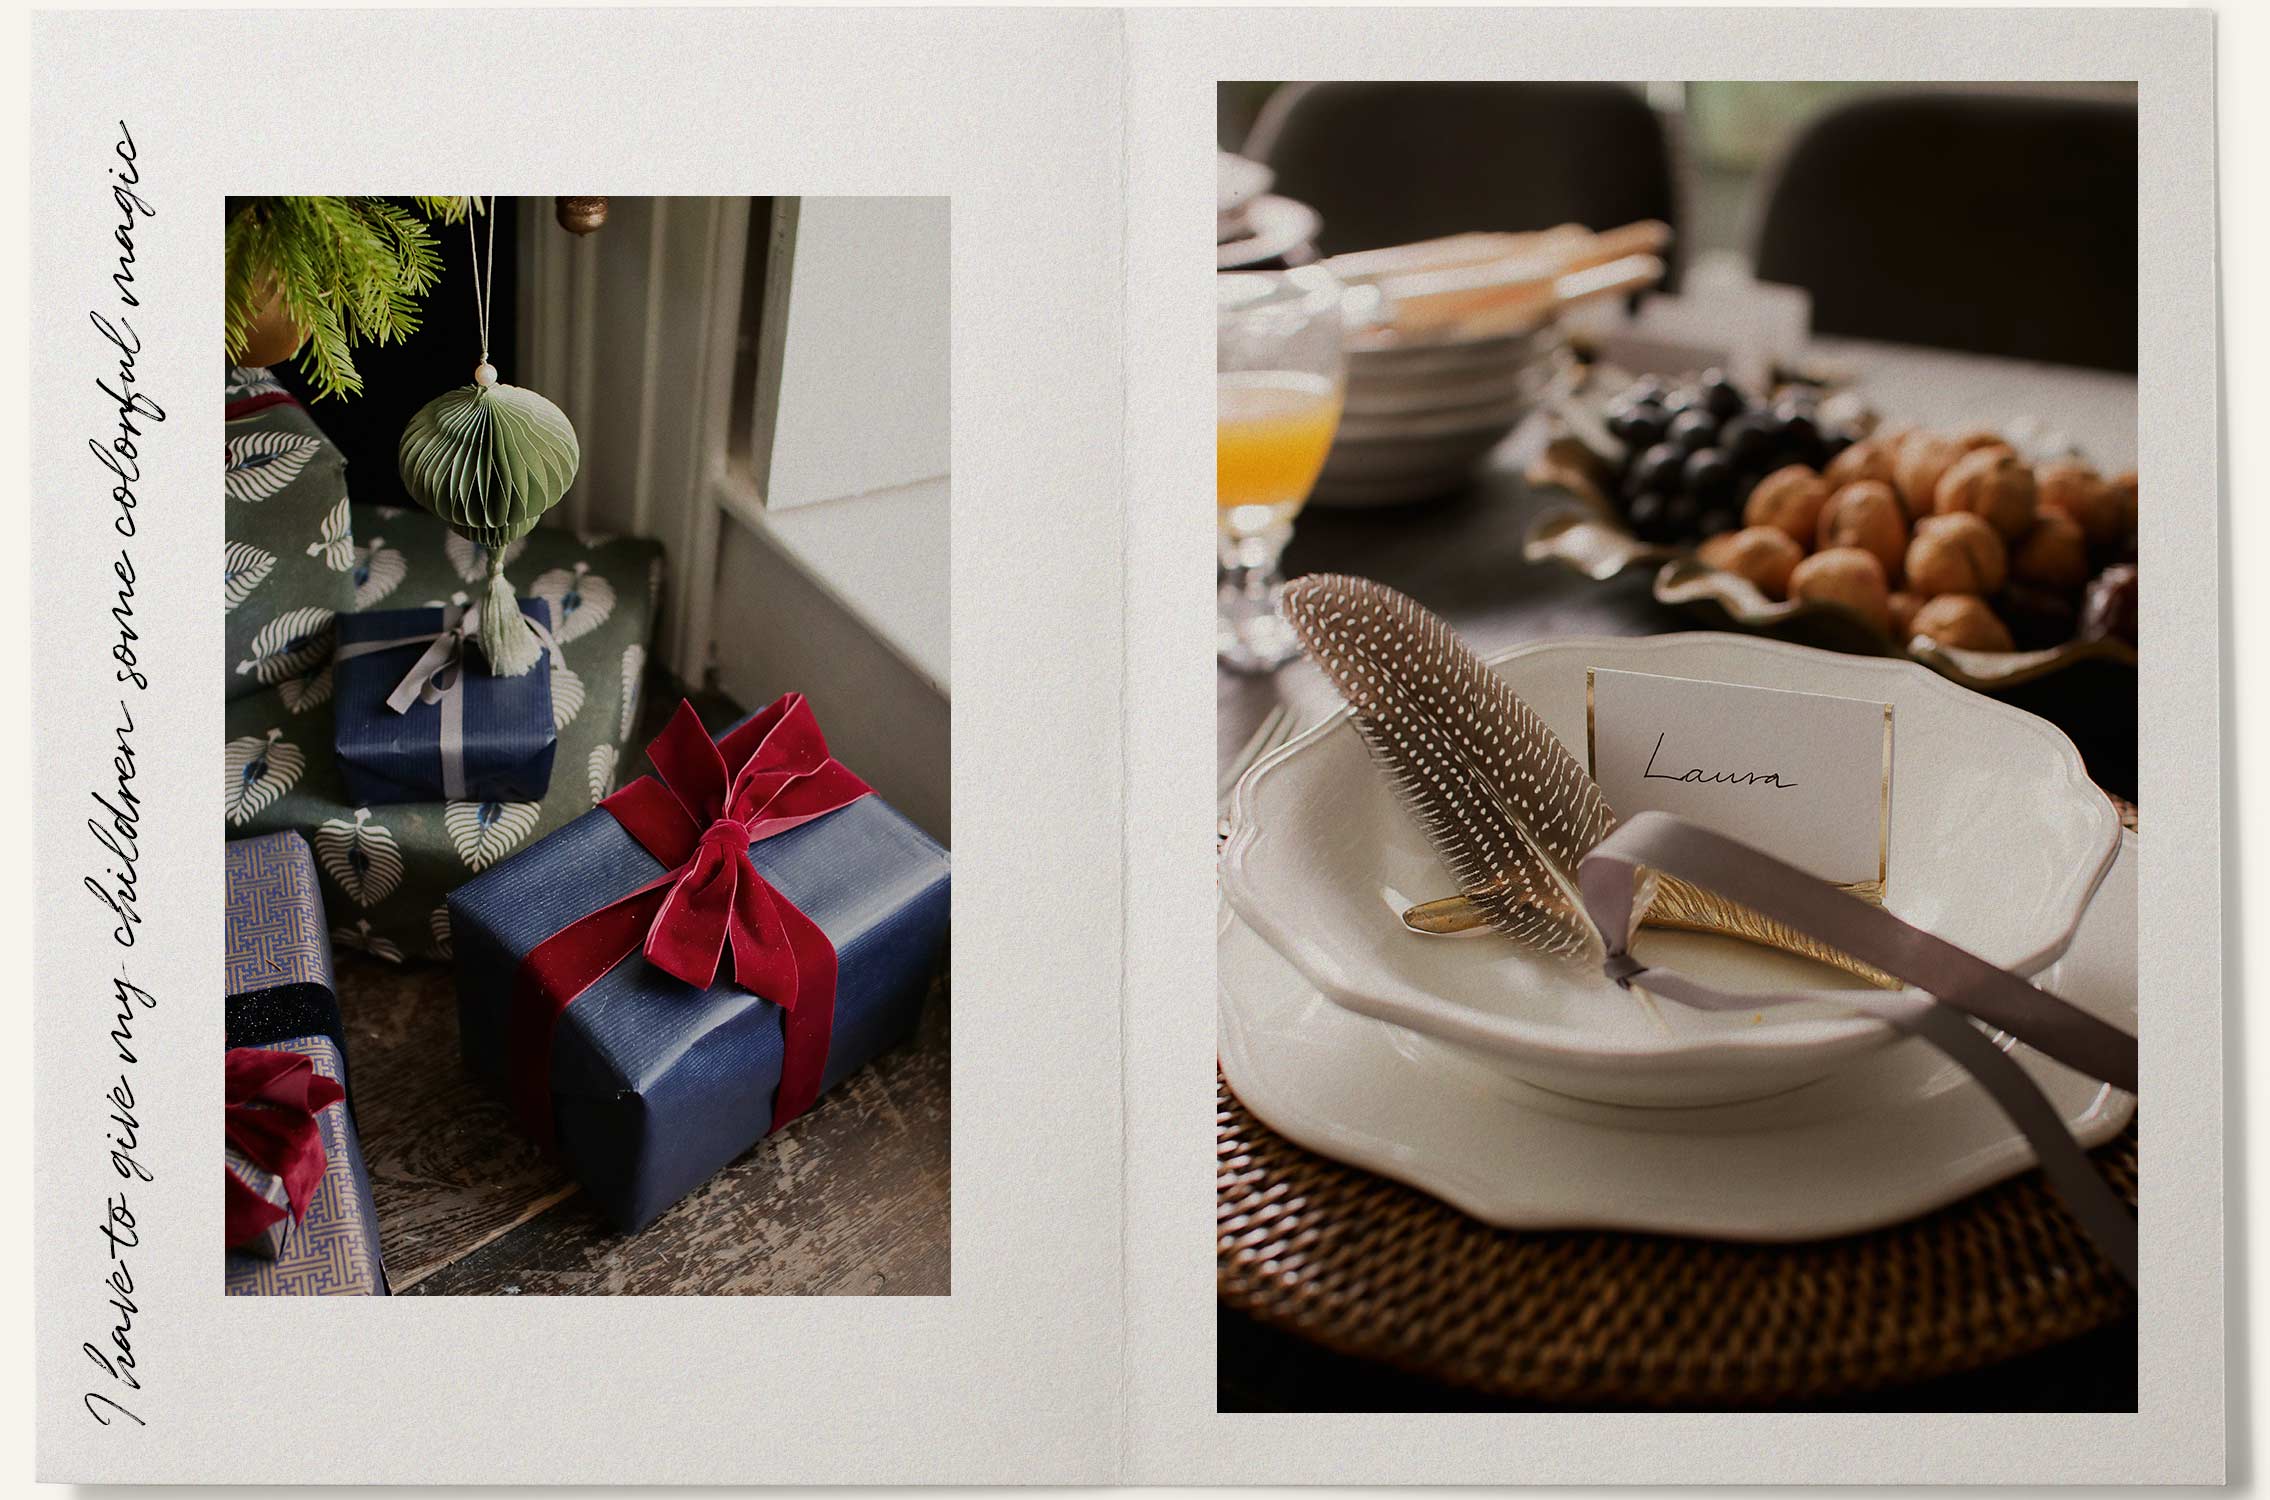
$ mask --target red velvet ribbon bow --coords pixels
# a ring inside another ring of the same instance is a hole
[[[284,1186],[292,1219],[301,1219],[325,1170],[327,1158],[316,1113],[345,1097],[340,1083],[318,1072],[310,1058],[285,1051],[241,1048],[227,1051],[225,1067],[225,1126],[227,1142],[260,1168],[277,1176]],[[256,1238],[285,1215],[285,1210],[264,1199],[231,1173],[225,1173],[227,1188],[225,1223],[226,1243],[232,1248]]]
[[[550,1065],[558,1018],[583,991],[635,952],[690,986],[708,988],[729,952],[733,982],[784,1011],[784,1058],[771,1121],[774,1130],[797,1117],[816,1099],[825,1070],[835,999],[838,955],[823,930],[758,874],[748,858],[749,846],[849,804],[872,789],[831,756],[804,695],[791,693],[715,742],[685,702],[647,752],[655,772],[624,787],[600,804],[667,872],[564,928],[532,949],[519,968],[507,1037],[512,1104],[524,1128],[543,1146],[554,1142]]]

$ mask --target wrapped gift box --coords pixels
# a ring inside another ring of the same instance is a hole
[[[771,1131],[788,1047],[782,1007],[739,986],[731,949],[707,987],[672,976],[636,950],[616,962],[561,1010],[550,1034],[547,1086],[535,1094],[533,1133],[546,1136],[605,1213],[625,1231],[643,1227]],[[944,850],[880,798],[869,794],[726,855],[746,861],[778,897],[810,919],[835,949],[833,1017],[817,1082],[823,1092],[910,1033],[941,962],[947,938],[949,862]],[[655,882],[668,870],[608,809],[590,812],[450,895],[462,1047],[476,1079],[528,1109],[527,1032],[513,1016],[524,958],[564,928]]]
[[[227,705],[224,816],[229,838],[291,829],[305,835],[316,854],[335,944],[392,959],[451,956],[445,893],[598,804],[627,768],[662,572],[661,549],[649,540],[583,538],[564,529],[540,527],[507,550],[522,599],[552,605],[564,664],[549,679],[556,730],[555,775],[541,800],[370,805],[351,796],[334,756],[333,665],[328,658],[300,678]],[[357,504],[355,576],[367,579],[368,605],[394,607],[461,596],[485,577],[485,556],[421,511]]]
[[[334,749],[340,781],[350,801],[369,805],[456,800],[536,803],[546,795],[554,763],[556,726],[549,657],[523,676],[490,676],[477,643],[462,636],[463,606],[350,613],[339,618],[334,666]],[[547,600],[521,600],[522,613],[548,632],[551,621]],[[445,741],[454,729],[456,766],[452,769]]]
[[[225,853],[226,1034],[229,1048],[257,1048],[306,1056],[318,1072],[345,1087],[348,1083],[344,1039],[315,868],[305,841],[287,833],[228,843]],[[342,1101],[315,1113],[325,1153],[324,1172],[302,1219],[286,1226],[272,1259],[241,1250],[226,1253],[225,1285],[231,1295],[386,1294],[378,1221],[349,1105]]]
[[[227,371],[225,504],[227,697],[233,699],[299,679],[328,658],[333,618],[355,606],[354,550],[343,456],[298,403],[265,370]]]
[[[231,1144],[224,1151],[224,1167],[230,1178],[283,1215],[253,1238],[232,1241],[228,1248],[231,1257],[243,1256],[272,1261],[280,1255],[291,1230],[289,1193],[283,1179],[267,1170]]]

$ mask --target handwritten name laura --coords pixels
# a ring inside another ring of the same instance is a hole
[[[139,1188],[155,1180],[146,1159],[144,1119],[135,1084],[147,1045],[136,1029],[157,1004],[156,996],[132,978],[127,964],[141,925],[140,834],[143,814],[133,699],[149,690],[150,680],[140,656],[133,553],[147,433],[166,418],[164,409],[143,387],[139,365],[144,343],[132,315],[142,308],[136,273],[142,224],[155,215],[132,133],[121,121],[103,189],[114,227],[104,269],[112,290],[109,302],[88,311],[103,363],[93,382],[107,403],[106,431],[87,440],[108,492],[97,510],[114,550],[108,570],[113,590],[101,669],[119,692],[106,762],[89,794],[95,807],[87,822],[95,869],[81,877],[83,887],[105,909],[120,960],[99,1013],[108,1060],[116,1069],[102,1085],[100,1134],[108,1187],[94,1218],[100,1245],[98,1294],[106,1327],[80,1349],[102,1378],[83,1394],[82,1407],[100,1425],[148,1425],[138,1409],[146,1378],[136,1356],[136,1324],[142,1315],[131,1258],[147,1229],[135,1211]]]
[[[1657,765],[1667,734],[1660,731],[1643,774],[1643,779],[1659,779],[1692,784],[1771,787],[1778,789],[1794,789],[1798,783],[1785,781],[1775,772],[1727,770],[1709,770],[1698,767],[1675,770],[1668,767],[1659,771]]]

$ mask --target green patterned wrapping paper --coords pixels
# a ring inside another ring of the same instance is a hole
[[[559,741],[549,791],[540,802],[439,802],[360,807],[346,799],[335,767],[329,657],[227,708],[225,835],[232,840],[287,829],[303,833],[316,853],[334,944],[391,959],[450,956],[445,896],[458,885],[592,807],[636,768],[641,747],[630,745],[662,576],[662,551],[654,541],[583,536],[561,528],[540,527],[506,549],[512,576],[523,598],[551,600],[566,667],[552,682]],[[485,576],[485,554],[420,511],[354,505],[355,546],[350,576],[362,608],[400,608],[461,599]]]
[[[265,369],[227,369],[225,432],[225,503],[227,698],[238,699],[297,675],[329,655],[331,621],[337,613],[356,607],[351,522],[344,458],[307,413]]]

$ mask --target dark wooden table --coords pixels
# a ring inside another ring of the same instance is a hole
[[[1529,639],[1580,634],[1623,636],[1705,628],[1693,617],[1655,602],[1647,569],[1603,583],[1584,579],[1556,564],[1528,564],[1521,553],[1530,522],[1559,499],[1528,488],[1519,471],[1538,435],[1518,433],[1473,484],[1458,493],[1419,506],[1365,511],[1312,509],[1301,516],[1286,556],[1286,573],[1347,572],[1386,582],[1445,616],[1484,655]],[[1415,1375],[1332,1354],[1224,1308],[1218,1320],[1218,1395],[1222,1410],[1474,1410],[1502,1406]],[[2132,380],[1906,351],[1883,360],[1895,400],[1878,400],[1889,415],[1935,424],[1974,427],[2011,408],[1975,404],[2016,377],[2030,382],[2000,399],[2039,410],[2080,409],[2097,432],[2088,450],[2116,468],[2134,452]],[[2057,1350],[1955,1380],[1882,1395],[1858,1404],[1869,1409],[2010,1410],[2134,1410],[2136,1402],[2135,1322],[2131,1319]],[[2134,674],[2054,678],[2007,697],[2058,724],[2074,739],[2101,785],[2132,799],[2135,786]],[[1289,705],[1300,723],[1313,723],[1339,703],[1316,669],[1298,661],[1270,677],[1217,673],[1217,760],[1226,770],[1275,704]],[[2125,414],[2129,430],[2106,435]]]
[[[611,1230],[569,1177],[518,1134],[502,1105],[475,1088],[460,1059],[453,973],[438,964],[394,965],[345,951],[338,955],[338,990],[353,1060],[356,1115],[380,1224],[383,1260],[393,1293],[414,1295],[657,1294],[736,1295],[947,1295],[950,1290],[950,987],[943,979],[932,989],[914,1039],[857,1072],[790,1127],[758,1144],[647,1228],[627,1237]],[[713,695],[692,695],[712,729],[739,719],[739,709]],[[683,694],[670,684],[644,693],[651,719]],[[647,724],[640,744],[661,727]]]

